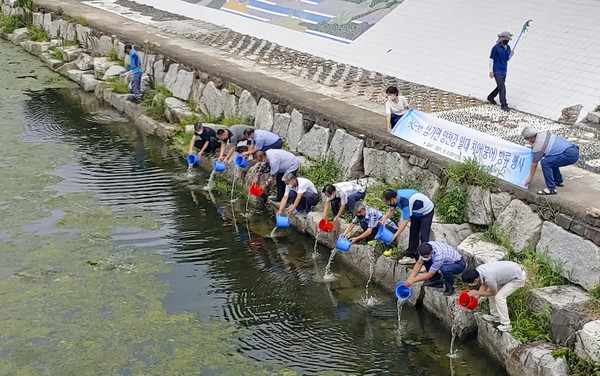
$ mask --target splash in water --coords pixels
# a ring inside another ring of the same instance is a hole
[[[323,279],[326,280],[331,280],[335,279],[335,275],[331,272],[331,265],[336,254],[337,253],[337,249],[333,248],[331,252],[330,257],[324,271]]]
[[[402,300],[398,299],[397,302],[397,317],[398,315],[397,322],[397,330],[396,343],[398,346],[402,345],[402,336],[401,331],[402,327],[402,323],[401,319],[403,307],[405,303],[405,300]]]
[[[277,230],[277,226],[275,226],[271,232],[269,236],[271,238],[275,238],[275,234]]]
[[[321,234],[320,231],[316,236],[312,255],[311,256],[312,258],[316,260],[317,259],[321,256],[320,255],[317,248],[318,243],[318,239]]]
[[[215,173],[217,171],[213,170],[205,187],[203,188],[206,190],[211,191]]]
[[[373,249],[369,254],[369,277],[366,284],[365,288],[365,292],[364,303],[365,303],[369,306],[371,306],[377,304],[377,299],[374,297],[370,297],[369,294],[369,287],[374,271],[374,258]]]
[[[458,332],[458,316],[459,318],[458,312],[456,312],[457,307],[455,304],[452,308],[453,323],[451,329],[451,340],[449,353],[446,355],[450,358],[456,358],[460,355],[457,349],[455,349],[455,342]]]

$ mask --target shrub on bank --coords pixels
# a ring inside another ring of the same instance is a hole
[[[467,191],[464,185],[450,180],[446,186],[441,185],[433,198],[434,205],[437,211],[446,223],[455,224],[461,224],[465,222],[466,218],[467,196]]]
[[[318,191],[320,192],[324,185],[339,182],[341,178],[341,168],[332,157],[311,161],[308,166],[302,165],[298,174],[299,176],[304,177],[312,181],[315,185]]]
[[[127,81],[123,81],[121,80],[117,77],[112,77],[107,79],[108,82],[110,82],[110,87],[113,91],[114,93],[123,94],[127,94],[130,92],[129,88],[129,84]]]
[[[17,29],[28,27],[30,23],[26,17],[22,15],[17,15],[5,16],[0,13],[0,27],[4,33],[11,34]]]
[[[165,114],[165,101],[167,97],[172,97],[172,93],[164,86],[159,86],[145,93],[143,99],[142,104],[146,109],[146,114],[155,120],[163,122],[167,121]]]
[[[30,40],[36,42],[43,42],[48,41],[50,40],[43,27],[39,25],[35,26],[31,25],[28,28]]]
[[[468,158],[461,162],[449,162],[444,172],[448,179],[460,183],[488,188],[493,187],[496,183],[496,177],[491,175],[492,169],[491,167],[484,167],[478,162],[476,158]]]

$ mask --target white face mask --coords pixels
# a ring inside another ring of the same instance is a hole
[[[395,97],[395,95],[388,95],[388,100],[393,100]]]
[[[422,261],[426,261],[425,262],[430,260],[431,258],[431,256],[427,257],[425,257],[421,256],[420,258]]]

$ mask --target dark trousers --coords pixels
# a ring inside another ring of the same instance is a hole
[[[273,149],[281,149],[283,145],[283,142],[280,138],[278,141],[273,144],[265,146],[261,149],[261,151],[265,151]]]
[[[563,184],[563,178],[559,168],[576,163],[579,158],[579,148],[576,146],[572,146],[564,151],[563,153],[546,157],[541,161],[542,169],[546,185],[550,189],[554,190],[556,188],[556,184]]]
[[[409,257],[412,257],[418,260],[419,256],[416,251],[419,245],[426,242],[430,241],[430,237],[431,227],[434,213],[434,209],[426,215],[418,217],[413,214],[410,218],[410,225],[409,244],[408,248],[406,252]]]
[[[133,74],[131,86],[131,91],[134,96],[136,100],[142,100],[141,87],[141,85],[142,73],[135,73],[137,74]]]
[[[458,261],[453,263],[445,263],[441,266],[440,271],[444,277],[445,290],[448,291],[453,289],[454,281],[454,274],[460,274],[464,271],[465,267],[465,262],[462,258]],[[424,263],[427,271],[428,271],[432,264],[432,259]],[[429,280],[436,281],[440,279],[439,273],[435,273],[433,277]]]
[[[399,115],[392,113],[391,116],[390,121],[392,128],[393,130],[393,128],[396,124],[404,115]]]
[[[363,240],[369,241],[373,240],[377,234],[381,225],[379,222],[376,227],[373,228],[370,235]],[[385,227],[390,231],[394,233],[398,230],[398,229],[396,225],[392,223],[388,223]],[[368,229],[368,225],[366,221],[362,221],[361,220],[360,225],[364,232]]]
[[[497,86],[489,95],[487,99],[492,101],[499,93],[500,97],[500,102],[503,108],[507,106],[506,95],[506,90],[505,83],[506,75],[494,74],[494,76]]]
[[[209,152],[215,152],[216,149],[220,147],[220,141],[216,138],[214,137],[210,137],[208,143],[209,141],[209,144],[206,150]],[[194,145],[197,149],[201,149],[204,145],[205,141],[201,139],[196,139]]]
[[[311,211],[312,207],[318,203],[320,199],[319,195],[315,193],[306,191],[303,195],[296,209],[301,212],[301,211],[305,211],[307,213]],[[290,191],[288,198],[288,204],[292,206],[297,197],[297,191]]]
[[[365,192],[359,192],[348,196],[348,200],[347,207],[350,212],[354,211],[353,210],[354,204],[358,201],[362,200],[365,196]],[[341,198],[337,197],[330,201],[333,214],[335,216],[340,213],[339,212],[341,207]]]
[[[282,179],[285,173],[286,172],[280,172],[276,174],[276,182],[277,192],[276,201],[280,202],[284,195],[286,186]],[[298,170],[299,169],[296,170],[291,172],[295,175],[297,174]]]

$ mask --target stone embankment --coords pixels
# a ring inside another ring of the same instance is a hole
[[[252,117],[256,128],[273,131],[281,135],[289,150],[303,156],[306,162],[331,158],[340,165],[344,179],[359,179],[367,185],[378,179],[389,181],[417,180],[423,192],[432,197],[446,180],[443,170],[448,160],[398,140],[364,134],[363,125],[353,120],[351,115],[337,120],[312,111],[306,100],[299,105],[268,87],[261,91],[260,82],[245,83],[239,80],[227,79],[228,75],[214,67],[175,61],[158,47],[145,43],[138,48],[144,67],[144,85],[164,86],[174,95],[164,100],[166,122],[157,121],[147,115],[144,106],[129,101],[131,94],[116,94],[107,78],[123,69],[121,65],[127,60],[123,52],[124,42],[117,36],[101,32],[64,15],[58,16],[52,6],[32,10],[16,7],[16,0],[4,0],[2,11],[4,15],[27,15],[34,26],[42,26],[50,41],[30,42],[28,28],[18,29],[4,37],[34,55],[38,56],[52,69],[80,84],[83,90],[91,92],[131,118],[144,131],[167,140],[183,130],[179,123],[187,117],[200,113],[212,117]],[[600,277],[600,217],[565,207],[560,214],[544,201],[532,201],[531,197],[503,183],[491,189],[467,186],[466,223],[448,224],[436,218],[432,228],[435,239],[455,246],[471,266],[507,258],[509,251],[506,247],[481,240],[483,228],[494,225],[509,239],[511,249],[518,253],[533,249],[558,266],[561,274],[574,285],[545,287],[534,291],[536,305],[551,310],[553,343],[536,343],[524,345],[508,333],[501,332],[477,314],[457,307],[456,296],[446,297],[438,290],[416,284],[410,303],[423,306],[449,326],[455,326],[460,337],[476,334],[480,343],[505,365],[510,375],[565,375],[569,371],[564,357],[552,357],[555,350],[574,341],[576,354],[597,362],[600,352],[600,321],[589,321],[574,309],[594,299],[586,292],[597,288]],[[362,273],[368,274],[370,260],[375,260],[374,280],[392,292],[398,281],[405,279],[411,271],[391,257],[376,255],[372,246],[356,245],[342,259]],[[316,238],[320,214],[314,212],[306,216],[294,216],[292,225]],[[342,223],[331,232],[317,237],[320,243],[332,248],[346,225]],[[243,173],[248,188],[258,166],[251,164]],[[236,168],[231,160],[224,177],[231,179]],[[200,165],[212,170],[212,162],[205,157]],[[406,247],[408,240],[406,235],[399,238],[399,247]],[[330,98],[326,105],[336,105]]]

